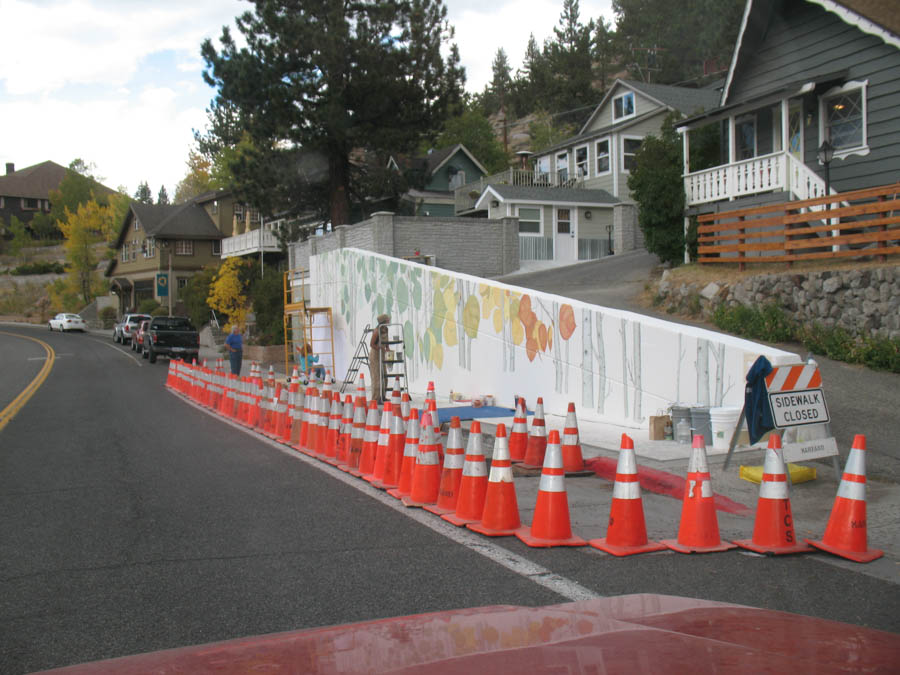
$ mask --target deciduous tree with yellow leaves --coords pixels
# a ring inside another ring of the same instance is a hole
[[[64,212],[65,218],[56,222],[65,239],[64,245],[69,266],[68,277],[54,283],[50,290],[54,305],[67,309],[77,309],[79,305],[86,305],[98,295],[105,291],[104,284],[97,271],[97,266],[101,259],[96,250],[96,245],[105,241],[114,227],[115,211],[113,207],[101,205],[93,199],[79,205],[74,212],[66,208]]]
[[[228,316],[230,323],[243,324],[246,318],[248,301],[244,276],[250,263],[237,257],[230,257],[222,263],[212,281],[208,298],[208,305],[214,310]]]

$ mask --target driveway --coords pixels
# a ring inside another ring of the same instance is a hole
[[[843,458],[848,454],[855,434],[865,434],[867,439],[867,474],[869,479],[900,482],[900,424],[898,420],[900,408],[900,375],[836,361],[818,355],[814,357],[820,365],[833,431]],[[641,250],[574,265],[508,275],[498,280],[526,288],[548,292],[606,307],[631,311],[665,320],[717,330],[713,325],[656,311],[641,304],[640,297],[646,285],[659,277],[659,259],[654,255]],[[767,343],[773,346],[806,357],[807,351],[801,343]]]

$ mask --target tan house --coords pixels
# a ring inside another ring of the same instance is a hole
[[[149,205],[134,201],[130,206],[114,245],[116,256],[108,265],[105,276],[110,279],[112,292],[118,296],[120,314],[136,308],[142,300],[152,298],[164,305],[171,303],[172,308],[179,300],[179,294],[192,276],[206,266],[219,264],[222,252],[222,240],[235,234],[248,232],[260,220],[257,212],[234,200],[228,191],[206,193],[181,205]]]

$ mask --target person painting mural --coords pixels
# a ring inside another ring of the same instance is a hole
[[[385,388],[382,365],[384,352],[388,350],[388,344],[389,338],[387,325],[390,319],[388,313],[377,316],[377,323],[370,340],[369,360],[370,374],[373,388],[372,397],[379,405],[384,402]]]
[[[321,381],[325,381],[325,368],[321,366],[314,366],[319,360],[318,355],[313,354],[313,350],[304,339],[296,348],[298,353],[299,369],[304,375],[304,379],[312,377]]]

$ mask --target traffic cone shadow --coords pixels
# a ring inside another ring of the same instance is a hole
[[[621,439],[620,450],[617,466],[608,526],[606,537],[588,541],[590,546],[617,556],[625,556],[667,549],[664,544],[648,540],[640,486],[634,449],[633,440],[623,432]]]
[[[701,553],[725,551],[737,547],[733,543],[721,541],[720,535],[703,435],[695,435],[687,475],[678,536],[677,540],[662,540],[662,544],[675,551],[683,553]]]
[[[805,539],[806,543],[832,554],[865,564],[883,556],[883,550],[868,549],[867,536],[866,471],[865,465],[866,437],[860,434],[855,436],[844,470],[832,511],[822,539],[818,540]]]
[[[520,528],[515,534],[522,542],[531,547],[579,546],[587,545],[587,541],[572,534],[567,496],[565,485],[559,434],[557,430],[552,430],[547,439],[547,444],[532,525]]]

